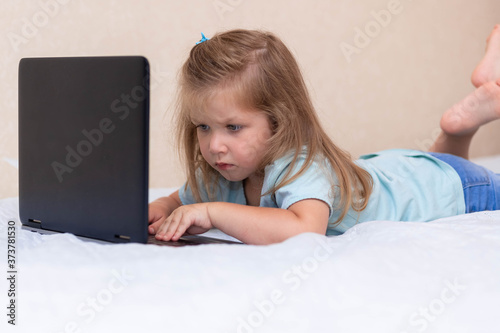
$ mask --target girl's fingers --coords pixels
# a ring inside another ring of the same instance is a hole
[[[160,219],[152,223],[148,226],[148,230],[150,234],[156,234],[160,227],[165,221],[165,219]]]
[[[178,208],[167,218],[162,222],[157,224],[157,221],[151,225],[150,231],[156,231],[156,238],[160,240],[168,241],[172,240],[177,241],[191,226],[195,225],[199,228],[208,230],[211,226],[206,213],[207,211],[205,206],[197,205],[192,205],[189,207],[184,206]]]
[[[175,212],[169,216],[159,228],[156,234],[158,238],[165,241],[169,241],[171,240],[176,241],[183,235],[186,230],[186,226],[182,223],[182,214]]]
[[[161,239],[159,240],[169,241],[170,239],[168,232],[171,227],[172,216],[169,216],[159,227],[156,233],[156,238]]]
[[[180,226],[181,217],[177,216],[177,214],[174,215],[176,216],[173,216],[169,217],[170,221],[166,229],[166,237],[170,240],[177,241],[180,236],[176,239],[175,237]]]

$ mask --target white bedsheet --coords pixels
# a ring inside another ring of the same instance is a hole
[[[13,332],[320,332],[441,332],[500,332],[500,212],[485,212],[444,219],[427,223],[369,222],[358,225],[343,235],[330,238],[313,234],[304,234],[272,246],[210,245],[176,248],[134,244],[122,245],[103,245],[81,241],[69,234],[44,236],[16,229],[16,327],[8,324],[8,295],[9,283],[5,277],[0,280],[1,326]],[[7,277],[7,220],[17,216],[17,198],[0,200],[0,248],[2,252],[4,273]]]

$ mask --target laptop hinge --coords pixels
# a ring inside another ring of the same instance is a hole
[[[122,235],[115,235],[115,238],[118,238],[124,240],[130,241],[131,239],[131,237],[130,236]]]

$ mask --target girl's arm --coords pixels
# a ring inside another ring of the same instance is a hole
[[[328,205],[322,201],[314,199],[306,199],[292,205],[288,209],[257,207],[222,202],[204,203],[182,206],[175,210],[158,229],[156,238],[163,240],[178,240],[190,226],[196,226],[205,229],[215,227],[228,234],[248,244],[269,244],[283,241],[293,236],[306,232],[315,232],[325,235],[328,223],[329,211]]]

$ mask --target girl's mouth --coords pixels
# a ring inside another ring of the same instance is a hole
[[[217,163],[215,164],[217,168],[217,169],[222,170],[227,170],[233,166],[232,164],[222,163]]]

